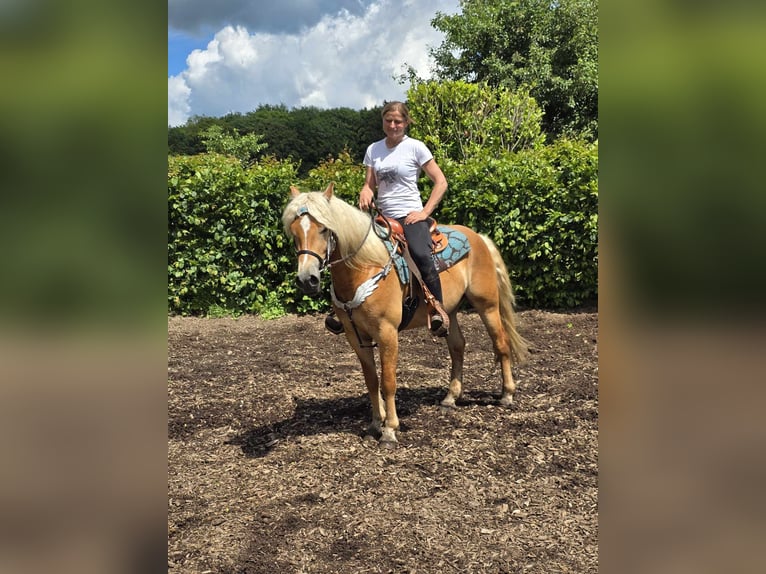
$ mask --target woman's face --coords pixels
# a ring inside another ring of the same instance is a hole
[[[400,140],[404,136],[408,123],[400,112],[396,111],[388,111],[383,117],[383,130],[388,139],[396,141]]]

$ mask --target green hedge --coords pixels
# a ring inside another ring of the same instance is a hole
[[[361,163],[355,162],[348,151],[344,151],[336,158],[329,158],[314,169],[310,170],[307,177],[303,180],[299,186],[302,191],[317,191],[324,190],[330,182],[334,182],[334,194],[352,205],[357,205],[360,191],[364,183],[366,170]]]
[[[597,295],[598,201],[598,144],[559,140],[552,145],[484,158],[471,158],[462,163],[447,161],[441,165],[449,182],[449,190],[438,212],[439,219],[445,222],[461,223],[490,236],[502,252],[515,286],[518,303],[526,307],[553,308],[569,308],[595,300]]]
[[[354,204],[364,179],[364,169],[345,153],[314,168],[303,181],[298,179],[296,163],[267,158],[244,170],[238,160],[215,154],[168,157],[168,311],[184,315],[254,313],[271,316],[287,312],[304,313],[329,309],[329,296],[311,299],[300,294],[294,284],[296,261],[292,245],[281,229],[281,214],[289,196],[289,185],[296,185],[303,190],[322,190],[333,180],[338,196]],[[598,145],[562,140],[548,146],[467,159],[461,163],[446,159],[439,161],[449,181],[448,193],[435,215],[441,223],[462,223],[493,238],[506,259],[520,306],[542,308],[569,308],[592,301],[597,295]]]
[[[173,156],[168,158],[168,306],[170,313],[186,315],[209,314],[267,313],[293,302],[294,294],[286,271],[293,262],[292,248],[281,228],[281,211],[287,199],[289,187],[296,180],[296,166],[292,163],[266,158],[245,170],[237,159],[215,154],[204,154],[195,156]]]

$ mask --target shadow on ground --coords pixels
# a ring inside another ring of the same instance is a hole
[[[345,433],[363,437],[371,418],[369,396],[365,393],[359,396],[328,399],[297,399],[295,410],[292,417],[274,423],[257,426],[240,433],[226,443],[241,447],[244,454],[249,457],[261,457],[265,455],[280,442],[287,438],[332,433]],[[397,390],[397,412],[400,418],[400,430],[404,432],[408,431],[405,418],[412,416],[423,407],[438,404],[446,391],[439,386]],[[479,402],[485,403],[487,397],[483,397]]]

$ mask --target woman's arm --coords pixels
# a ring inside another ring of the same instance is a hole
[[[443,198],[446,192],[448,185],[446,178],[434,158],[423,165],[423,170],[433,183],[432,191],[422,211],[410,213],[405,220],[405,223],[409,224],[424,220],[431,216],[440,202]]]
[[[359,207],[360,209],[365,210],[369,209],[373,202],[374,198],[374,191],[377,186],[374,170],[371,166],[367,166],[364,184],[360,192]]]

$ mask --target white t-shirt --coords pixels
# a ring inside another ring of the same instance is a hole
[[[364,158],[364,165],[374,169],[377,185],[376,206],[386,217],[401,218],[414,211],[422,211],[423,205],[417,183],[423,165],[433,159],[433,155],[422,141],[405,136],[394,148],[388,148],[385,142],[385,138],[369,145]]]

